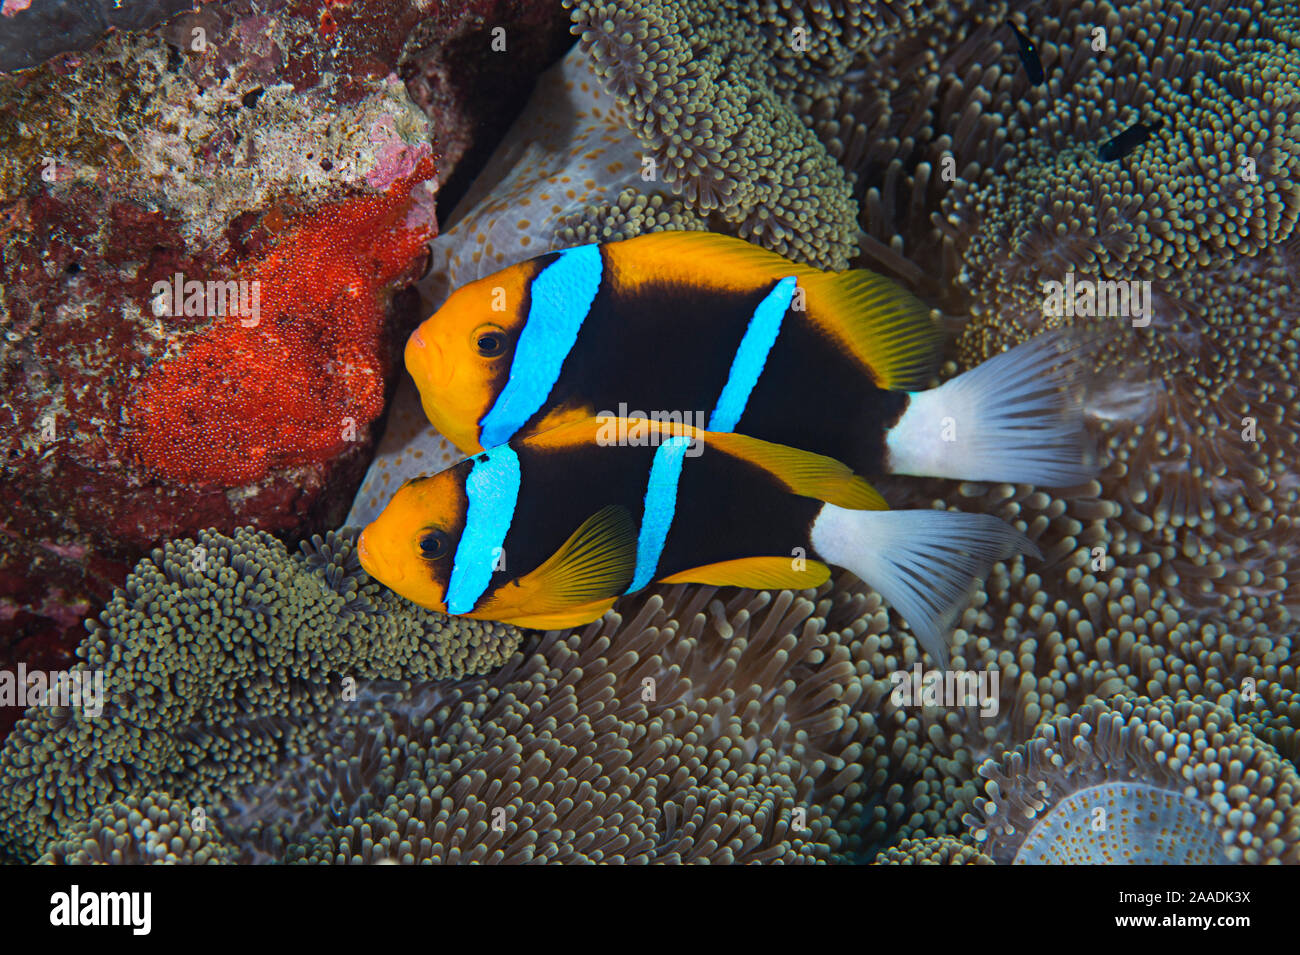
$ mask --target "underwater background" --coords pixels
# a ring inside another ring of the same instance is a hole
[[[5,0],[0,11],[0,457],[0,859],[14,863],[442,862],[1267,863],[1300,861],[1296,658],[1300,473],[1300,2],[987,3],[506,0],[274,0],[209,3]],[[949,335],[943,379],[1053,328],[1084,324],[1102,334],[1085,403],[1101,473],[1070,489],[893,477],[877,482],[893,505],[993,513],[1024,531],[1043,555],[996,564],[951,636],[952,668],[998,674],[996,707],[899,704],[894,689],[925,658],[902,619],[844,570],[814,592],[653,585],[586,628],[542,633],[420,609],[367,577],[355,553],[355,536],[406,478],[438,470],[460,456],[427,425],[400,356],[408,334],[457,287],[538,253],[669,229],[725,232],[820,269],[868,268],[891,276],[936,311]],[[1150,283],[1147,315],[1048,314],[1045,289],[1075,281]],[[102,710],[22,703],[24,672],[102,673]],[[256,324],[184,306],[190,280],[262,290]]]

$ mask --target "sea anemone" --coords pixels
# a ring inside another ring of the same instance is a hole
[[[873,863],[877,865],[991,865],[996,863],[977,848],[950,836],[905,839],[896,846],[882,852]]]
[[[801,594],[676,586],[633,597],[584,631],[535,634],[496,672],[481,676],[515,643],[487,631],[473,665],[436,667],[420,654],[395,667],[383,621],[415,612],[369,583],[359,590],[378,610],[359,609],[346,631],[379,630],[374,658],[366,641],[304,640],[294,661],[284,660],[277,640],[285,616],[251,621],[250,644],[225,646],[225,630],[196,641],[161,626],[128,643],[88,638],[86,656],[105,665],[115,701],[145,694],[122,673],[155,674],[169,689],[149,733],[130,728],[153,712],[120,709],[101,722],[68,720],[54,732],[29,715],[1,757],[11,855],[130,862],[158,843],[146,830],[167,828],[168,852],[195,860],[356,862],[475,861],[805,862],[867,860],[895,840],[958,829],[948,821],[974,804],[931,721],[891,702],[891,675],[917,659],[915,646],[890,634],[888,614],[875,593],[853,592],[841,582]],[[315,542],[315,571],[280,550],[280,573],[256,574],[256,587],[290,590],[293,576],[309,576],[311,599],[337,612],[353,587],[330,588],[324,566],[347,567],[347,539]],[[263,688],[245,651],[264,646],[276,678]],[[168,620],[170,600],[141,564],[138,573]],[[154,565],[172,567],[193,545],[176,544]],[[272,546],[262,537],[241,532],[241,553]],[[87,762],[102,751],[124,768],[114,773]],[[189,676],[165,669],[188,649]],[[68,729],[89,724],[105,729],[83,740]],[[199,808],[206,829],[182,828]],[[356,675],[349,688],[337,684],[344,671]]]
[[[1275,750],[1233,719],[1229,711],[1205,702],[1137,700],[1085,704],[1076,714],[1044,722],[1029,741],[980,766],[987,796],[966,820],[983,851],[999,862],[1021,863],[1070,862],[1149,864],[1300,862],[1300,775]]]
[[[856,795],[862,748],[881,749],[871,724],[850,712],[862,689],[841,634],[826,631],[822,615],[831,605],[791,594],[738,593],[724,604],[712,588],[676,587],[631,602],[580,633],[546,632],[489,678],[401,690],[381,709],[349,708],[329,736],[330,750],[314,757],[315,773],[281,781],[270,802],[263,791],[245,794],[251,811],[264,815],[268,804],[288,809],[312,804],[311,793],[340,793],[322,834],[301,836],[303,818],[269,838],[266,831],[251,834],[263,845],[283,845],[290,861],[376,862],[457,861],[815,862],[828,860],[840,840],[831,814]],[[345,766],[347,784],[332,782]]]
[[[681,4],[669,0],[631,7],[602,0],[569,0],[574,29],[653,164],[654,172],[699,213],[716,215],[735,234],[795,259],[826,268],[844,268],[856,248],[856,208],[846,176],[790,102],[789,89],[810,73],[844,73],[857,48],[879,35],[885,25],[848,4],[839,18],[822,11],[810,19],[794,5],[782,7],[779,22],[755,8],[748,15],[725,4]]]
[[[203,812],[164,794],[131,796],[98,808],[87,818],[71,825],[61,838],[51,841],[39,860],[40,864],[82,865],[93,864],[134,865],[185,865],[228,864],[234,861],[232,850],[217,831],[215,820],[210,823]]]
[[[31,860],[99,808],[131,796],[184,793],[191,804],[219,819],[224,795],[261,777],[276,759],[291,759],[311,743],[319,714],[336,700],[347,700],[357,678],[455,677],[484,672],[507,660],[522,636],[515,628],[445,616],[415,607],[353,569],[350,538],[334,535],[308,546],[309,557],[293,556],[271,535],[240,528],[231,537],[205,530],[195,538],[170,542],[142,561],[104,609],[79,648],[79,673],[103,672],[103,713],[56,707],[33,708],[15,727],[0,752],[0,852]]]
[[[591,205],[560,220],[556,225],[552,246],[557,249],[597,242],[603,243],[618,241],[654,231],[707,231],[707,223],[679,200],[667,199],[660,195],[647,196],[636,189],[626,189],[608,203]]]

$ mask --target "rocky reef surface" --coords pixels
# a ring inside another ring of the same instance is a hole
[[[0,100],[0,456],[6,475],[0,494],[0,665],[63,666],[84,631],[80,621],[122,584],[129,567],[159,541],[198,530],[251,525],[297,538],[341,524],[367,463],[400,365],[400,345],[421,312],[408,286],[427,266],[427,240],[437,234],[437,195],[467,156],[486,151],[535,75],[568,42],[563,13],[549,4],[358,2],[208,4],[179,14],[165,3],[104,4],[102,23],[79,6],[37,0],[28,7],[6,2]],[[494,50],[492,28],[506,29],[505,50]],[[17,714],[6,708],[0,728]]]

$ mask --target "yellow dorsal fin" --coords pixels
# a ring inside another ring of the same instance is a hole
[[[595,413],[593,407],[589,404],[578,407],[568,405],[560,406],[552,409],[532,427],[528,428],[528,433],[539,433],[581,422],[589,421],[593,418]]]
[[[706,288],[749,289],[768,285],[788,275],[800,279],[822,275],[820,271],[735,237],[710,232],[668,231],[647,234],[604,246],[606,257],[619,271],[620,280],[626,285],[667,275],[686,279]]]
[[[732,433],[697,432],[706,445],[702,453],[708,454],[710,446],[736,457],[744,459],[769,472],[795,494],[825,501],[847,509],[860,510],[886,510],[889,506],[871,484],[856,474],[846,465],[834,458]]]
[[[793,557],[754,557],[722,562],[694,568],[660,579],[661,583],[697,583],[718,586],[736,586],[754,589],[804,589],[815,588],[829,579],[830,569],[826,564],[815,560],[803,560],[804,569],[796,571]]]
[[[501,587],[476,609],[474,616],[498,620],[518,620],[518,615],[506,615],[524,608],[532,615],[556,614],[622,594],[631,583],[636,561],[636,526],[630,513],[622,505],[609,505],[599,510],[585,521],[551,557],[535,570]]]
[[[942,345],[942,331],[925,304],[888,277],[861,268],[838,273],[821,271],[734,237],[705,232],[674,231],[649,234],[606,246],[606,256],[618,266],[622,282],[631,285],[663,274],[662,266],[647,269],[647,263],[672,262],[672,273],[708,288],[749,288],[766,285],[791,275],[807,293],[807,320],[820,327],[873,372],[878,386],[892,390],[918,391],[926,386],[938,367]]]
[[[932,318],[926,305],[889,278],[861,269],[840,273],[819,273],[799,283],[807,288],[810,320],[824,329],[874,372],[878,386],[890,390],[913,391],[925,388],[937,369],[942,347],[942,329]]]
[[[597,442],[612,445],[617,443],[616,435],[632,433],[634,426],[646,435],[658,434],[661,441],[669,436],[684,435],[704,442],[704,453],[708,453],[710,447],[749,462],[773,475],[795,494],[825,501],[847,509],[862,510],[886,510],[889,506],[871,484],[853,472],[848,466],[833,458],[733,433],[709,432],[681,424],[641,419],[634,424],[615,418],[592,418],[585,420],[575,420],[527,438],[526,443],[533,448],[560,448]]]

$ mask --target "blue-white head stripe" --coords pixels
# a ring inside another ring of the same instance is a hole
[[[644,502],[644,511],[638,535],[635,570],[632,582],[625,592],[630,594],[647,586],[654,578],[667,535],[674,519],[678,487],[685,453],[692,439],[683,435],[670,437],[658,446],[653,459]]]
[[[735,430],[764,368],[768,355],[778,336],[784,316],[790,305],[797,285],[797,277],[789,276],[781,279],[756,308],[734,357],[727,380],[709,419],[707,431],[730,432]]]
[[[599,289],[603,270],[599,245],[591,244],[560,251],[558,258],[540,272],[531,283],[529,314],[518,338],[507,384],[481,422],[480,443],[485,449],[505,444],[544,404],[558,378],[564,361],[574,344]]]
[[[446,600],[448,614],[463,614],[472,611],[487,588],[514,514],[521,482],[519,458],[510,446],[501,446],[475,456],[473,466],[466,480],[467,511],[464,531],[456,550]]]

